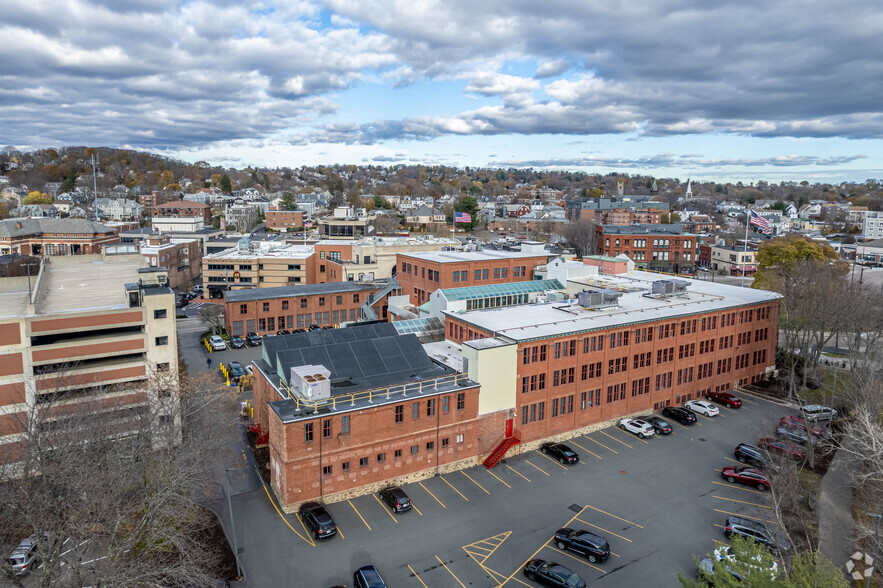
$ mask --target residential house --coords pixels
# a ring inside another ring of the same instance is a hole
[[[124,198],[97,198],[95,201],[99,216],[106,219],[119,220],[137,219],[141,217],[144,207],[134,200],[128,200]]]

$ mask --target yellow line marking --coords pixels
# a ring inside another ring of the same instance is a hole
[[[445,564],[438,556],[435,556],[436,558],[441,564],[452,576],[459,583],[462,588],[466,588],[466,587],[457,577]]]
[[[551,461],[551,462],[565,470],[567,470],[567,467],[561,464],[556,460],[553,459],[547,455],[538,450],[536,452],[538,453],[545,458]]]
[[[725,526],[714,523],[716,524],[713,525],[722,529],[725,529]]]
[[[315,547],[315,542],[310,535],[298,513],[295,513],[296,520],[298,520],[304,532],[305,536],[309,538],[309,542]]]
[[[488,491],[476,481],[467,474],[462,470],[460,470],[461,473],[469,479],[480,488],[487,494],[489,495],[491,493]]]
[[[716,468],[714,468],[714,471],[721,473],[722,471],[722,469]]]
[[[666,422],[670,422],[669,423],[677,426],[683,429],[688,430],[689,428],[677,422],[672,419],[672,420]]]
[[[315,544],[311,541],[303,536],[291,526],[287,519],[283,515],[276,505],[274,501],[267,488],[266,483],[263,486],[268,497],[271,503],[276,511],[288,527],[303,540],[315,547]],[[309,535],[304,527],[305,534]]]
[[[549,476],[549,474],[528,460],[526,458],[524,461],[546,475]]]
[[[444,508],[446,508],[446,506],[430,491],[421,483],[423,482],[418,482],[419,485],[425,490]]]
[[[428,588],[427,586],[409,564],[406,564],[409,569],[412,573],[418,580],[424,588]]]
[[[548,545],[551,539],[544,543],[514,571],[502,582],[497,586],[499,588],[506,584],[509,580],[513,579],[513,576],[526,565],[526,563],[535,557],[542,549]],[[580,511],[571,518],[568,522],[563,525],[566,527],[582,513],[585,508],[584,506]]]
[[[632,540],[625,537],[612,532],[604,528],[589,522],[585,521],[581,519],[576,519],[587,525],[598,529],[604,532],[615,536],[619,538],[629,542],[633,542]]]
[[[481,565],[493,554],[496,549],[500,547],[507,538],[511,535],[511,531],[508,531],[499,535],[470,544],[462,547],[467,553]],[[471,552],[470,549],[478,548],[484,550],[488,549],[483,547],[478,546],[482,543],[487,543],[493,545],[487,554],[476,554]],[[492,542],[492,540],[497,540],[495,546]],[[476,556],[482,557],[480,562]]]
[[[614,556],[619,558],[621,557],[620,555],[615,553],[611,551],[610,554]]]
[[[473,544],[471,544],[467,547],[474,550],[476,549],[486,551],[488,552],[488,554],[492,553],[493,551],[496,547],[483,547],[481,546],[477,543]]]
[[[494,477],[499,481],[505,485],[506,487],[511,488],[511,486],[507,484],[507,483],[500,478],[494,474],[488,469],[487,472],[488,473]]]
[[[341,539],[345,539],[345,537],[339,525],[337,525],[337,529],[339,536],[340,534]]]
[[[741,465],[742,465],[742,462],[739,462],[738,460],[727,457],[723,458],[725,459],[732,462],[737,463]]]
[[[438,476],[441,480],[445,482],[448,486],[460,495],[464,500],[469,501],[465,496],[461,493],[449,482],[442,476]]]
[[[747,403],[746,402],[753,405],[758,405],[759,403],[755,401],[751,400],[747,400],[744,396],[739,398],[743,403]]]
[[[356,513],[366,526],[369,530],[369,531],[372,530],[370,526],[365,520],[350,500],[347,500],[347,501]]]
[[[423,513],[412,503],[412,508],[417,511],[420,516],[423,516]]]
[[[600,456],[580,445],[574,441],[570,440],[572,443],[584,451],[585,451],[590,454],[599,459],[603,460],[604,459]],[[581,463],[583,463],[582,460]]]
[[[620,517],[607,512],[597,508],[590,505],[586,505],[586,507],[602,513],[622,521],[639,528],[643,529],[644,527],[636,523],[632,522]]]
[[[634,448],[634,447],[617,438],[610,435],[604,431],[598,431],[613,440],[618,442],[630,448]],[[627,431],[622,430],[617,427],[614,429],[623,433],[627,433],[634,438],[645,443],[647,442],[632,434]]]
[[[525,476],[512,468],[509,466],[507,465],[505,466],[513,472],[525,479],[526,481],[530,482],[530,479]]]
[[[607,449],[616,454],[618,454],[618,452],[594,439],[585,435],[584,436],[585,438]]]
[[[777,525],[779,524],[775,521],[773,521],[743,514],[735,513],[727,511],[717,509],[713,509],[714,511],[734,516],[748,518],[769,523]]]
[[[721,497],[721,496],[714,495],[711,497],[723,500],[731,501],[739,503],[758,507],[772,510],[773,508],[770,506],[763,505],[751,502],[748,502],[730,498]]]
[[[731,484],[714,481],[712,483],[726,487],[737,489],[763,495],[767,493],[763,491],[753,490],[749,488],[742,487],[736,483]]]
[[[386,510],[386,507],[375,494],[372,494],[372,495],[381,507],[385,513],[389,515],[394,521],[397,525],[397,520],[393,514],[389,511]]]
[[[578,558],[570,554],[558,549],[554,546],[550,546],[550,548],[559,553],[577,561],[592,568],[605,574],[607,573],[606,571],[593,565],[586,560]]]
[[[517,578],[514,577],[510,578],[510,579],[530,588],[533,588],[533,586],[524,582]],[[502,574],[495,572],[495,573],[500,575],[502,578]]]

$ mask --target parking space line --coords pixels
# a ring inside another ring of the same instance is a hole
[[[548,476],[550,476],[550,474],[549,474],[542,469],[537,466],[528,460],[526,458],[524,461],[528,464],[532,466],[541,472]]]
[[[476,481],[467,474],[462,470],[460,470],[460,474],[461,473],[469,479],[476,485],[483,490],[486,494],[490,495],[490,492],[488,491]]]
[[[526,480],[528,483],[531,480],[516,470],[507,465],[506,466],[507,468],[516,474],[520,476]]]
[[[639,528],[643,529],[644,527],[636,523],[630,521],[597,508],[590,505],[586,505],[586,507],[602,513],[622,521]]]
[[[755,517],[743,514],[735,513],[718,509],[713,509],[714,511],[734,516],[747,518],[759,521],[761,521],[777,525],[779,524],[775,521],[773,521],[757,517]]]
[[[618,442],[627,447],[632,448],[634,447],[630,445],[621,440],[610,435],[604,431],[603,430],[601,431],[597,431],[602,434],[603,434],[613,440]],[[622,430],[617,428],[617,432]]]
[[[583,450],[597,458],[602,460],[604,459],[600,456],[580,445],[571,439],[570,442],[571,442],[578,447]]]
[[[722,471],[722,469],[716,468],[714,468],[714,471],[721,473]]]
[[[536,452],[538,453],[542,456],[549,460],[556,465],[557,465],[566,471],[568,469],[563,465],[561,464],[557,461],[551,458],[547,455],[538,450]]]
[[[746,402],[749,404],[756,405],[760,404],[758,402],[751,400],[747,400],[744,396],[739,398],[741,399],[743,403],[747,403]]]
[[[418,580],[424,588],[428,588],[428,587],[422,580],[409,564],[406,564],[409,569],[411,572]]]
[[[581,519],[576,519],[582,523],[600,530],[611,535],[613,535],[619,538],[629,542],[633,542],[632,540],[625,537],[612,532],[606,529],[594,524]]]
[[[418,509],[416,505],[413,504],[413,501],[412,503],[412,508],[417,511],[420,516],[423,516],[423,513]]]
[[[757,490],[753,490],[749,488],[745,488],[739,485],[719,482],[713,480],[713,484],[719,485],[730,488],[737,489],[763,495],[767,493]]]
[[[294,513],[296,518],[300,524],[306,536],[309,537],[309,541],[315,548],[315,542],[311,537],[298,513]]]
[[[524,582],[517,578],[513,577],[509,579],[512,580],[513,580],[525,586],[528,586],[528,588],[533,588],[533,586]],[[495,573],[499,574],[496,572],[495,572]],[[500,574],[501,576],[503,575],[501,574]]]
[[[737,460],[727,457],[723,458],[725,459],[732,462],[737,463],[741,465],[742,463]]]
[[[372,495],[380,506],[381,506],[382,510],[392,518],[397,525],[397,520],[390,512],[386,510],[386,508],[377,496],[376,494],[372,494]]]
[[[370,526],[365,520],[350,500],[347,500],[347,501],[359,517],[369,530],[370,532],[372,529]]]
[[[551,538],[544,543],[514,571],[499,584],[498,588],[500,588],[510,581],[515,574],[525,566],[527,562],[534,558],[542,549],[548,545],[551,540]],[[585,506],[566,523],[563,525],[566,527],[581,515],[585,508]]]
[[[494,477],[508,488],[511,488],[511,486],[494,474],[492,473],[490,469],[486,469],[487,473],[488,473]]]
[[[609,450],[615,454],[619,453],[615,450],[586,435],[584,435],[585,438]]]
[[[301,534],[292,527],[288,521],[283,515],[275,503],[266,486],[264,483],[264,488],[267,495],[271,503],[276,511],[289,528],[302,539],[308,543],[315,547],[315,543],[301,535]],[[304,527],[304,531],[308,538],[309,534]],[[297,517],[299,522],[301,520]],[[303,525],[302,521],[300,525]]]
[[[452,576],[460,585],[462,588],[466,588],[466,587],[457,577],[445,564],[437,555],[435,557],[441,564]]]
[[[428,489],[421,483],[423,482],[418,482],[418,484],[432,496],[443,508],[447,507]]]
[[[666,421],[681,428],[687,430],[689,430],[689,427],[687,427],[673,420],[669,421]]]
[[[554,546],[550,545],[550,548],[558,553],[566,556],[605,574],[607,573],[606,571],[593,565],[593,564],[589,563],[585,560],[576,557],[570,554],[558,549]]]
[[[758,507],[772,510],[773,507],[745,501],[737,500],[738,499],[727,498],[715,495],[712,495],[713,498],[724,500],[731,501],[739,503]]]
[[[464,499],[464,500],[469,501],[466,497],[449,482],[442,476],[437,476],[443,481],[452,489]]]
[[[715,524],[713,525],[722,529],[725,529],[725,526],[717,524],[716,522]]]

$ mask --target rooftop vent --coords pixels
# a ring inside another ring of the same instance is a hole
[[[250,249],[251,240],[249,235],[244,235],[239,239],[238,244],[238,248],[239,252],[245,254],[249,253]]]
[[[619,291],[607,289],[596,289],[592,290],[585,290],[579,293],[578,298],[578,304],[583,307],[589,309],[600,309],[609,307],[618,306],[618,298],[623,295]]]
[[[658,280],[654,282],[651,287],[651,293],[656,296],[662,297],[679,296],[685,296],[687,293],[687,287],[689,283],[687,281],[676,279],[670,280]]]

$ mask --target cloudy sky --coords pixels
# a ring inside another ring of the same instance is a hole
[[[494,2],[467,0],[297,0],[274,2],[241,0],[0,0],[0,143],[27,149],[68,144],[122,146],[160,151],[172,157],[231,165],[294,166],[323,163],[439,163],[464,166],[527,166],[700,178],[832,181],[883,178],[883,8],[878,0],[715,0],[514,0]]]

